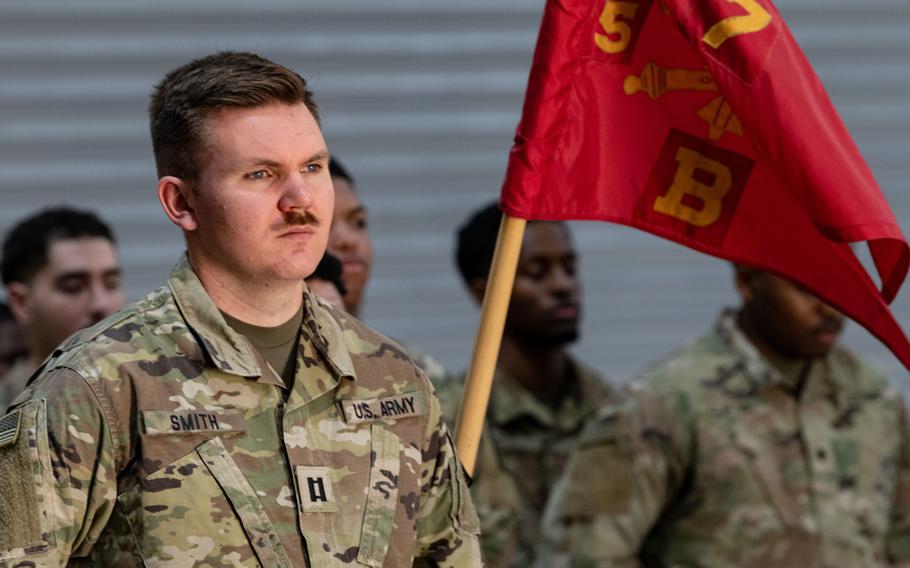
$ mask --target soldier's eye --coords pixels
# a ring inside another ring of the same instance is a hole
[[[67,295],[75,295],[79,294],[85,290],[88,284],[87,279],[77,276],[67,276],[60,279],[55,282],[55,288],[60,292]]]
[[[368,225],[368,219],[366,215],[361,213],[353,217],[352,222],[356,229],[362,231],[367,229]]]
[[[521,273],[525,276],[533,280],[539,281],[544,279],[548,272],[549,268],[542,263],[535,260],[520,268]]]

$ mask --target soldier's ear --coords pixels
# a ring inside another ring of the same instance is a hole
[[[735,286],[741,298],[743,305],[749,304],[755,297],[755,287],[761,273],[753,268],[741,265],[734,265]]]
[[[481,305],[486,291],[487,283],[487,279],[479,277],[471,280],[469,287],[469,292],[479,306]]]
[[[21,326],[26,327],[30,324],[31,318],[31,312],[29,299],[30,291],[30,285],[20,282],[10,282],[7,286],[7,302],[15,320]]]
[[[183,179],[173,176],[165,176],[159,179],[157,189],[157,195],[167,217],[184,231],[194,231],[198,226],[193,207],[194,195],[191,185]]]

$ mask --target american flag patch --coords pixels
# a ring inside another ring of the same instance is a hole
[[[7,415],[0,419],[0,449],[15,442],[17,438],[19,430],[20,411],[15,412]]]

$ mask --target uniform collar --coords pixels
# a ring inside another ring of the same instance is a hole
[[[811,360],[797,361],[784,360],[763,355],[738,326],[736,309],[728,308],[721,312],[715,325],[714,335],[724,344],[738,355],[739,363],[756,388],[765,389],[777,387],[791,393],[795,393],[805,372],[802,389],[802,393],[815,392],[820,388],[831,393],[841,392],[846,385],[840,384],[839,378],[845,374],[838,371],[840,365],[831,354]]]
[[[248,340],[231,328],[225,321],[219,310],[205,290],[185,254],[172,270],[168,280],[168,285],[187,324],[199,338],[202,348],[216,367],[221,371],[238,376],[262,378],[263,372],[254,349]],[[328,366],[338,378],[345,376],[355,378],[351,357],[347,350],[342,331],[323,305],[305,288],[303,300],[304,311],[302,325],[301,342],[309,340],[325,359]]]
[[[603,401],[603,394],[607,388],[602,379],[595,373],[579,364],[570,357],[569,363],[573,378],[569,386],[570,392],[566,395],[558,408],[554,409],[542,402],[516,379],[499,369],[495,372],[491,395],[490,418],[494,424],[503,425],[523,417],[532,418],[547,428],[568,431],[576,431],[584,418],[590,415],[596,408],[598,401]]]
[[[310,292],[305,284],[304,305],[304,310],[302,326],[310,331],[310,337],[318,350],[338,377],[347,377],[351,379],[356,379],[353,363],[344,332],[337,319],[333,317],[325,303],[314,293]],[[305,340],[306,334],[301,334],[301,341]]]

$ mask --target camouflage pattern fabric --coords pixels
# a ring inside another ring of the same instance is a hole
[[[398,343],[407,354],[424,373],[434,386],[446,384],[451,378],[450,374],[440,361],[431,355],[407,343],[399,341]]]
[[[9,370],[6,374],[0,377],[0,413],[7,408],[14,399],[24,390],[31,375],[27,358],[23,358],[18,360]]]
[[[763,358],[736,327],[733,311],[723,313],[714,331],[640,374],[620,400],[599,411],[572,457],[555,508],[565,525],[572,567],[861,568],[910,565],[910,448],[905,402],[887,380],[839,347],[810,365],[806,375]]]
[[[229,328],[184,258],[172,272],[168,285],[101,323],[68,339],[0,424],[0,566],[257,566],[276,567],[389,566],[479,566],[478,522],[437,399],[428,381],[397,345],[306,292],[296,377],[290,390],[244,338]]]
[[[536,549],[540,541],[539,525],[542,513],[551,489],[562,472],[570,451],[587,419],[611,396],[609,384],[591,370],[572,360],[574,386],[558,407],[553,408],[538,399],[514,379],[500,370],[495,372],[485,427],[478,453],[471,491],[481,522],[481,545],[485,564],[491,568],[539,566]],[[462,400],[464,376],[437,386],[445,414],[452,429]]]

